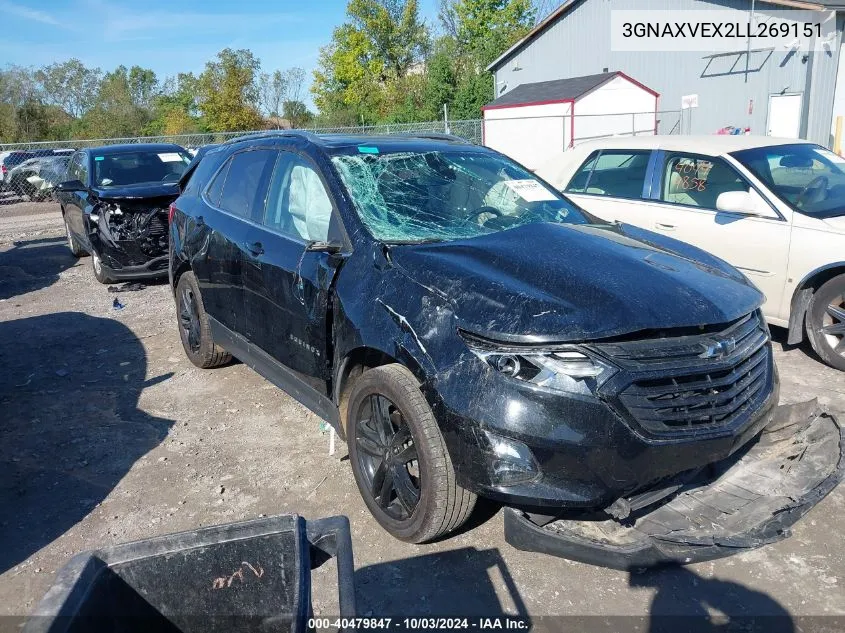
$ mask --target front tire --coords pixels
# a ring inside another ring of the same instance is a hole
[[[79,244],[73,235],[68,225],[66,220],[63,215],[63,220],[65,228],[68,247],[72,255],[77,258],[81,257],[86,254],[84,249]]]
[[[217,367],[227,363],[231,360],[231,355],[222,348],[214,343],[198,284],[193,273],[189,271],[183,274],[179,279],[176,290],[177,311],[179,320],[179,332],[184,350],[190,361],[196,366],[204,369]]]
[[[350,394],[347,418],[347,440],[353,473],[360,492],[369,510],[382,527],[397,539],[414,543],[423,543],[455,530],[467,520],[476,502],[476,496],[458,485],[451,459],[432,411],[424,397],[414,376],[407,368],[398,364],[392,364],[365,371],[356,381]]]
[[[808,337],[814,350],[825,363],[835,368],[845,372],[845,275],[839,275],[822,285],[814,294],[807,313],[806,326]]]
[[[115,282],[115,278],[111,277],[109,269],[104,266],[100,257],[96,251],[92,250],[91,254],[92,268],[95,279],[102,284],[110,284]]]

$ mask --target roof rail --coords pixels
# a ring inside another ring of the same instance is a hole
[[[452,134],[435,132],[405,132],[397,134],[399,136],[404,136],[408,137],[447,141],[465,144],[472,144],[465,139]]]
[[[318,135],[304,130],[292,129],[288,130],[270,130],[259,132],[250,133],[227,140],[224,142],[228,144],[250,140],[265,138],[280,137],[298,137],[313,141],[319,139]]]

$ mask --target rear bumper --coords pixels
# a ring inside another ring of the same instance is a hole
[[[516,549],[540,552],[591,564],[624,570],[668,564],[685,564],[709,560],[756,548],[789,537],[791,527],[832,490],[841,480],[845,471],[845,434],[836,419],[820,410],[814,402],[778,407],[772,421],[747,449],[704,470],[673,496],[634,513],[624,521],[567,517],[539,526],[517,509],[505,509],[505,538]]]

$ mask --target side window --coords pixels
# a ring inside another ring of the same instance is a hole
[[[576,174],[566,192],[587,194],[628,199],[641,199],[650,157],[650,151],[606,150],[589,159]]]
[[[207,189],[205,195],[209,203],[215,206],[219,205],[220,198],[232,160],[231,157],[218,172]]]
[[[259,222],[263,215],[270,177],[277,158],[277,151],[268,149],[242,151],[232,157],[218,206],[222,209],[239,216]]]
[[[264,225],[292,236],[309,241],[327,241],[332,212],[332,203],[319,174],[309,162],[295,154],[283,152],[274,173],[263,221]]]
[[[85,156],[82,152],[78,152],[73,155],[68,167],[66,176],[67,180],[81,180],[85,185],[85,181],[82,177],[82,171],[81,167]]]
[[[89,183],[88,155],[84,153],[79,155],[78,163],[78,175],[77,177],[83,184],[88,185]]]
[[[750,188],[747,182],[723,160],[718,158],[676,154],[668,156],[664,166],[661,191],[661,200],[671,203],[716,210],[716,202],[720,194],[727,192],[742,191],[748,192]]]
[[[565,190],[568,193],[584,193],[600,152],[597,151],[592,153],[575,174]]]

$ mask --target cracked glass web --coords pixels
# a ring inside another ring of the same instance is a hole
[[[477,151],[450,151],[371,153],[371,147],[353,154],[334,155],[332,161],[353,199],[360,217],[375,238],[387,242],[444,241],[474,237],[531,223],[544,222],[583,224],[589,221],[583,213],[516,163],[502,157]]]

